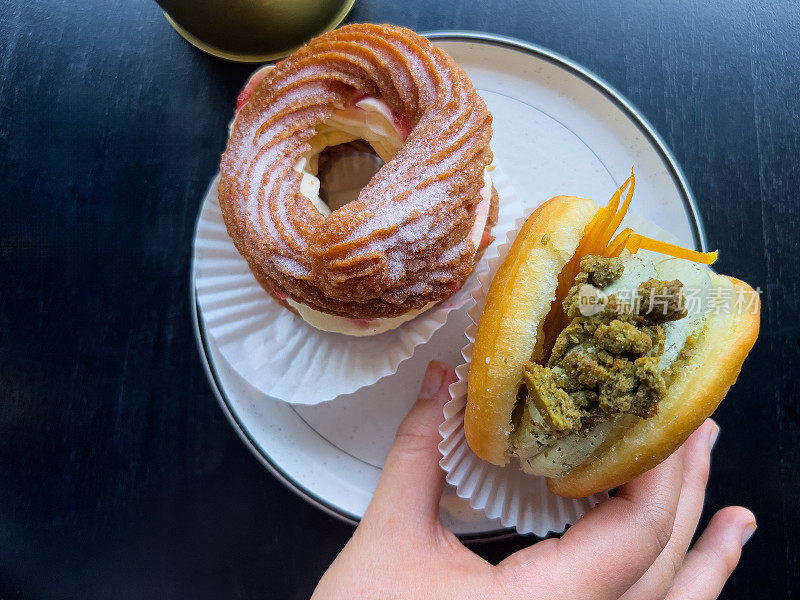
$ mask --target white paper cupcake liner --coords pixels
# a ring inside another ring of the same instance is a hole
[[[464,307],[479,286],[478,275],[487,270],[489,261],[497,255],[496,242],[487,249],[474,273],[454,296],[394,330],[373,336],[357,338],[317,330],[273,300],[256,281],[243,257],[237,251],[225,228],[217,198],[218,175],[212,182],[204,199],[195,239],[196,287],[198,304],[205,330],[216,342],[224,359],[248,383],[267,396],[294,404],[316,405],[355,391],[397,371],[398,366],[413,355],[416,347],[428,341],[437,329],[445,323],[450,312]],[[514,227],[524,208],[508,179],[498,167],[491,175],[500,198],[499,221],[491,231],[501,242]]]
[[[472,508],[484,511],[489,519],[499,518],[504,527],[514,527],[521,534],[532,533],[542,538],[549,533],[561,533],[594,506],[608,497],[607,492],[576,500],[561,498],[548,490],[545,477],[525,475],[514,463],[504,467],[498,467],[482,460],[472,452],[466,441],[464,427],[464,413],[467,397],[467,381],[477,328],[490,283],[523,223],[534,209],[528,208],[507,236],[505,243],[498,246],[496,255],[489,261],[489,268],[478,276],[479,287],[472,294],[473,303],[467,312],[472,322],[465,333],[468,342],[461,351],[465,362],[456,368],[458,381],[450,386],[451,399],[444,407],[445,419],[439,429],[442,440],[439,445],[441,467],[447,472],[446,481],[455,487],[457,495],[468,500]],[[639,233],[670,242],[675,240],[674,236],[653,224],[630,214],[625,218],[621,227],[632,227]]]

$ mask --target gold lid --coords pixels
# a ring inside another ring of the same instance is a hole
[[[203,3],[192,0],[158,0],[168,21],[181,36],[196,47],[210,54],[230,61],[259,63],[280,59],[290,54],[312,38],[336,27],[341,23],[353,7],[355,0],[209,0]]]

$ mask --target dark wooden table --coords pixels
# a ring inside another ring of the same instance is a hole
[[[205,56],[177,36],[152,1],[1,0],[0,5],[0,441],[0,598],[305,598],[353,530],[296,498],[259,464],[228,425],[205,380],[191,330],[188,282],[190,243],[201,196],[216,168],[236,94],[251,69]],[[738,382],[716,416],[721,425],[703,522],[718,508],[735,502],[754,509],[760,524],[723,596],[727,598],[789,598],[799,590],[800,415],[798,411],[800,182],[800,6],[792,2],[622,0],[615,2],[359,0],[349,21],[389,21],[422,30],[461,28],[506,34],[543,45],[586,65],[619,89],[650,119],[679,159],[697,198],[711,245],[721,250],[720,268],[763,288],[762,334]],[[532,539],[479,545],[477,551],[494,561]]]

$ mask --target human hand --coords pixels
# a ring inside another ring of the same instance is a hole
[[[354,535],[323,576],[311,600],[345,599],[503,599],[640,599],[707,600],[716,598],[739,560],[742,546],[756,529],[755,516],[743,507],[728,507],[717,512],[691,550],[687,551],[700,518],[709,470],[711,449],[720,428],[709,418],[667,461],[620,488],[614,497],[594,508],[559,538],[550,538],[518,551],[495,567],[472,552],[439,522],[439,503],[445,475],[439,467],[438,432],[444,403],[449,400],[448,386],[456,380],[454,372],[442,363],[432,361],[424,375],[419,398],[399,428],[375,493]]]

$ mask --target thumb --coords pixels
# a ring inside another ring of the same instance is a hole
[[[454,371],[442,362],[432,361],[428,366],[423,378],[418,398],[399,427],[372,499],[365,515],[365,519],[389,517],[395,522],[399,519],[403,523],[430,524],[438,522],[438,506],[443,487],[444,475],[438,464],[440,456],[438,449],[440,438],[438,427],[443,419],[443,405],[450,399],[449,386],[457,380]]]

